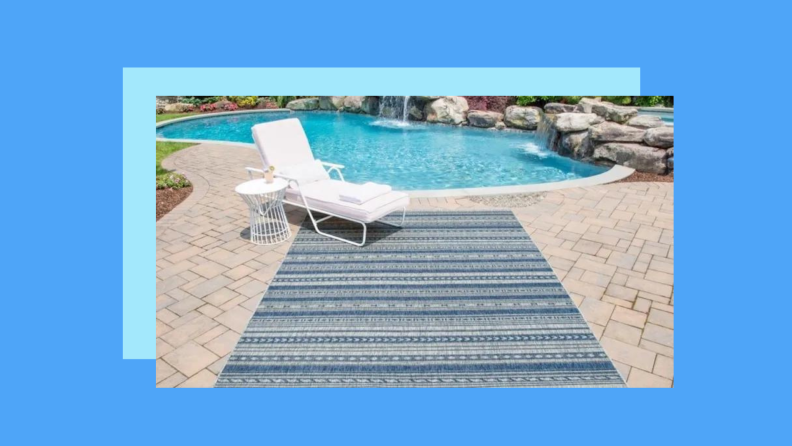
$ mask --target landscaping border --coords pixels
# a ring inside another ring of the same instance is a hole
[[[204,177],[197,173],[181,168],[178,163],[179,158],[185,153],[189,152],[200,146],[195,146],[187,147],[174,153],[162,160],[161,165],[167,169],[183,175],[193,184],[193,192],[185,199],[156,222],[156,233],[158,237],[163,232],[173,224],[188,211],[195,204],[204,198],[209,189],[209,183]]]

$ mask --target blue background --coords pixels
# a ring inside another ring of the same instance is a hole
[[[124,3],[6,3],[1,7],[2,113],[2,287],[2,442],[9,444],[75,443],[86,444],[188,444],[251,442],[261,444],[448,444],[559,443],[709,444],[781,442],[789,391],[787,339],[789,287],[789,113],[789,11],[762,1],[701,7],[692,2],[491,2],[466,5],[460,2],[280,2],[192,2],[173,3],[139,1]],[[642,95],[675,95],[680,158],[676,172],[676,285],[680,293],[676,322],[676,389],[654,390],[407,389],[210,391],[154,389],[154,360],[122,360],[121,207],[122,66],[352,66],[640,67]]]

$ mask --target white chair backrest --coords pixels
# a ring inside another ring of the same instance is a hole
[[[273,164],[277,169],[292,165],[300,164],[314,160],[312,152],[306,135],[299,120],[294,118],[258,124],[252,127],[253,137],[265,169]]]

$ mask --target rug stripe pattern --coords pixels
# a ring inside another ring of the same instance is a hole
[[[479,211],[409,212],[403,229],[375,223],[369,226],[369,241],[363,249],[318,235],[308,223],[303,226],[217,381],[216,387],[622,387],[624,382],[539,250],[510,211]],[[359,227],[333,218],[322,224],[328,232],[351,238],[359,237]]]

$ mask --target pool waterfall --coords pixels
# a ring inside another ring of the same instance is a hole
[[[540,113],[540,117],[535,134],[536,140],[545,147],[549,148],[554,147],[554,140],[557,136],[557,132],[555,131],[551,121],[545,113]]]
[[[379,110],[379,116],[384,118],[399,119],[406,124],[409,111],[409,104],[410,96],[383,96],[380,101]]]

